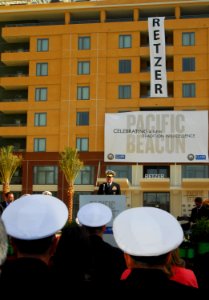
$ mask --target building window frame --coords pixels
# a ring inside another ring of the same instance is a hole
[[[121,99],[131,99],[131,85],[119,85],[118,88],[118,98]]]
[[[94,183],[94,171],[95,167],[90,165],[85,165],[80,171],[77,176],[75,181],[75,185],[93,185]]]
[[[78,86],[77,89],[77,100],[89,100],[90,98],[90,87],[88,86]]]
[[[37,52],[47,52],[49,49],[49,39],[47,38],[38,38],[37,41]]]
[[[88,126],[89,124],[89,113],[88,111],[84,111],[82,112],[77,112],[76,115],[76,125],[79,126]]]
[[[129,59],[122,59],[124,60],[119,60],[119,72],[120,74],[127,73],[131,73],[132,66],[130,65],[132,65],[132,61]]]
[[[48,76],[48,63],[37,63],[36,66],[36,76]]]
[[[34,152],[46,152],[46,138],[34,138]]]
[[[57,185],[58,183],[58,166],[48,165],[42,166],[34,166],[33,169],[33,184],[38,185]]]
[[[182,165],[182,178],[209,178],[209,166],[207,165],[197,165],[191,164],[193,165]]]
[[[182,59],[182,71],[184,72],[188,72],[195,71],[195,57],[185,57],[183,58]]]
[[[185,46],[194,46],[195,44],[195,32],[182,32],[182,45]]]
[[[168,192],[144,192],[143,195],[143,206],[152,207],[156,207],[164,210],[168,212],[170,211],[170,193]]]
[[[78,61],[78,75],[89,75],[90,73],[90,61]]]
[[[78,38],[78,50],[89,50],[91,47],[91,40],[90,36],[81,36],[79,37]]]
[[[43,112],[39,113],[34,113],[34,126],[46,126],[47,124],[47,113]]]
[[[143,169],[143,178],[148,178],[146,179],[153,178],[170,178],[170,166],[144,166]]]
[[[48,88],[44,87],[40,88],[35,88],[35,101],[47,101],[48,97]]]
[[[76,140],[76,147],[78,151],[82,152],[89,151],[89,138],[85,137],[77,137]]]
[[[185,98],[192,98],[196,97],[196,84],[194,83],[183,83],[182,86],[182,97]]]
[[[123,34],[125,35],[119,35],[119,47],[120,49],[125,48],[131,48],[132,46],[132,35],[128,34]]]
[[[106,170],[110,169],[115,171],[116,173],[117,178],[128,178],[129,182],[132,182],[132,166],[123,164],[124,165],[107,165]]]

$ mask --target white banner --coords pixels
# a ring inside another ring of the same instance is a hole
[[[178,162],[197,163],[208,162],[208,111],[139,111],[133,112],[110,114],[105,114],[105,145],[104,160],[108,162]]]
[[[165,41],[164,21],[164,17],[157,17],[153,18],[148,18],[149,37],[150,57],[150,74],[151,78],[150,87],[151,85],[150,93],[150,97],[167,97],[167,83],[166,64]]]

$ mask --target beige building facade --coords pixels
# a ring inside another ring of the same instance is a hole
[[[118,113],[132,111],[154,111],[209,110],[209,1],[161,1],[113,0],[111,1],[70,1],[42,3],[38,1],[0,1],[0,16],[0,146],[13,144],[16,151],[23,153],[24,159],[23,166],[13,179],[12,189],[17,195],[49,190],[64,200],[66,199],[66,183],[58,166],[59,154],[66,146],[78,149],[85,166],[76,181],[76,202],[80,194],[96,193],[99,183],[103,181],[106,168],[112,168],[116,170],[118,181],[127,200],[127,207],[150,205],[166,209],[176,216],[189,215],[195,196],[209,197],[209,163],[162,163],[157,161],[153,163],[108,163],[104,161],[104,122],[106,113]],[[148,31],[148,18],[164,17],[166,56],[166,68],[168,97],[160,98],[150,97],[150,55]]]

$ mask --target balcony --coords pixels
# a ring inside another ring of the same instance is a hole
[[[182,189],[189,190],[208,190],[209,186],[209,178],[183,178],[182,181]]]
[[[25,152],[26,150],[26,137],[14,137],[8,138],[1,136],[0,137],[0,147],[12,145],[14,146],[14,152]]]
[[[26,89],[13,90],[5,89],[1,87],[0,88],[0,103],[3,102],[27,102],[28,100],[28,90]]]
[[[170,179],[168,178],[144,178],[140,180],[139,185],[141,188],[141,190],[152,191],[159,191],[157,190],[164,191],[162,190],[167,191],[170,189]]]
[[[26,113],[22,113],[22,114],[17,112],[13,113],[8,113],[0,112],[0,127],[22,127],[27,126],[27,115]]]

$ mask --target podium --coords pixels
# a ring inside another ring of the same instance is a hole
[[[112,233],[112,227],[113,221],[116,216],[127,208],[126,205],[126,197],[123,195],[80,195],[79,198],[79,208],[86,204],[90,203],[95,202],[101,203],[107,205],[112,211],[113,216],[111,221],[107,224],[106,225],[107,228],[103,236],[103,239],[107,242],[114,246],[117,246],[116,241],[115,243],[114,237]]]

